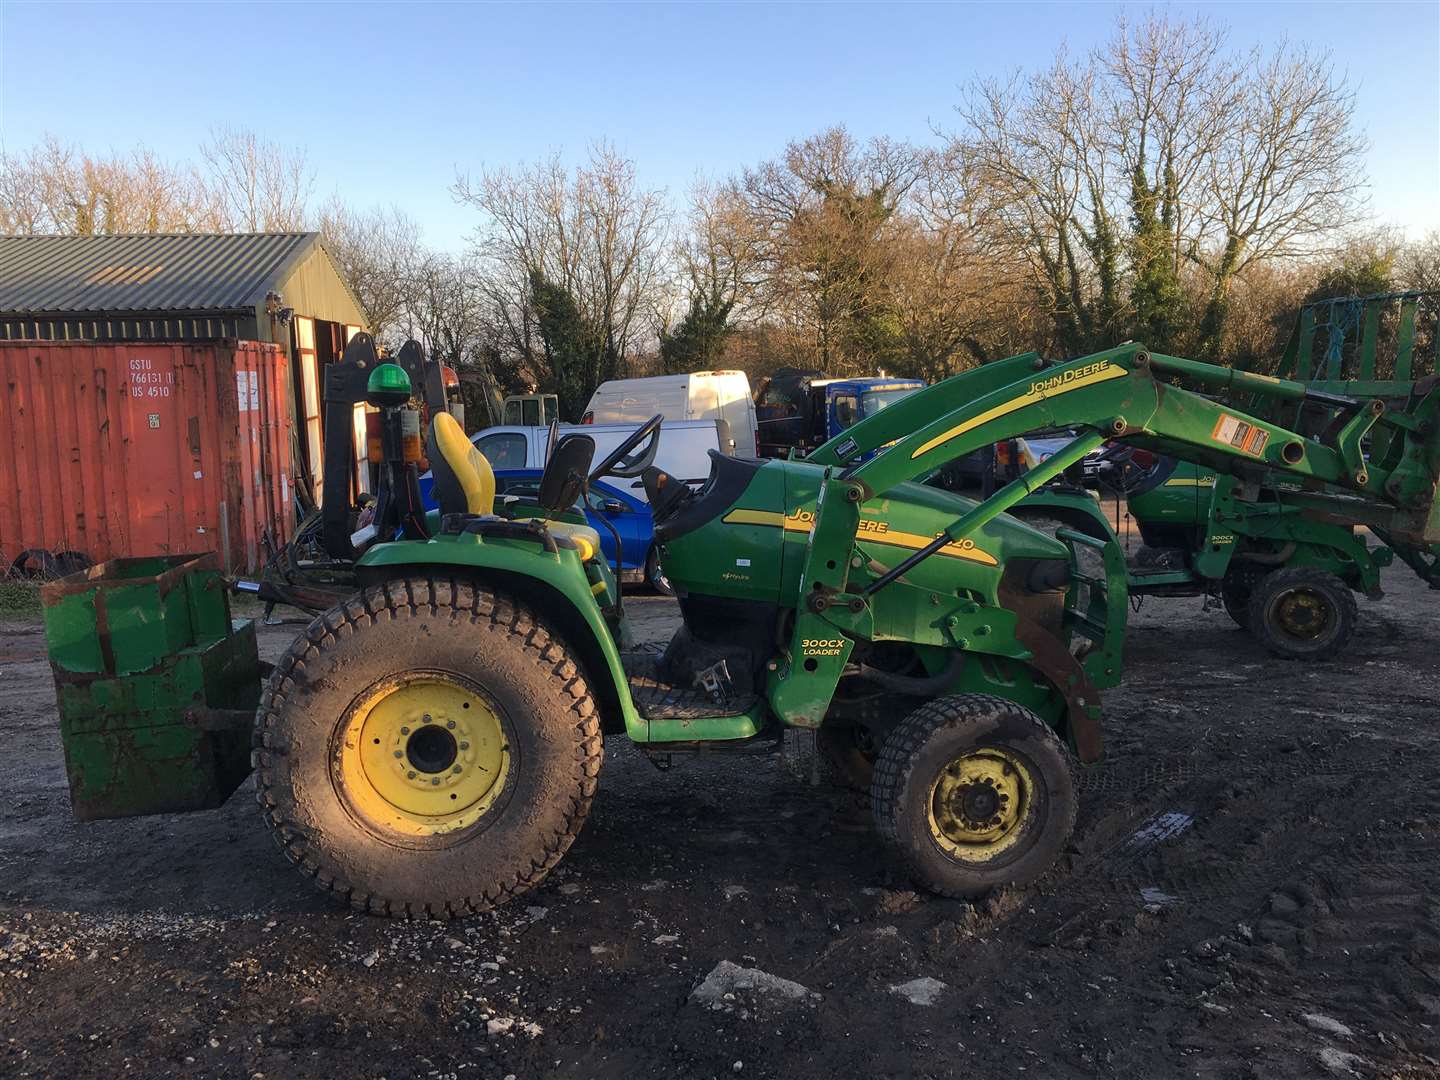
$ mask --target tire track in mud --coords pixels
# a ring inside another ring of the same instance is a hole
[[[1147,903],[1182,904],[1217,901],[1277,888],[1305,865],[1383,871],[1440,866],[1440,837],[1393,838],[1383,847],[1366,844],[1366,851],[1326,850],[1342,837],[1367,836],[1380,816],[1419,819],[1440,830],[1440,786],[1423,768],[1410,770],[1406,781],[1394,783],[1396,761],[1404,751],[1391,742],[1368,738],[1364,747],[1299,748],[1277,761],[1259,754],[1236,760],[1207,755],[1215,741],[1207,730],[1188,748],[1158,761],[1127,758],[1080,773],[1081,829],[1089,828],[1107,839],[1079,857],[1060,887],[1071,896],[1130,897],[1139,907]],[[1257,789],[1282,812],[1276,819],[1254,821],[1258,834],[1239,850],[1227,853],[1196,837],[1253,798]],[[1105,810],[1118,797],[1133,796],[1133,804]]]

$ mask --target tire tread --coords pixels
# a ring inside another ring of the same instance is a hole
[[[604,746],[597,711],[581,671],[562,641],[532,612],[516,601],[459,579],[422,577],[388,580],[321,614],[296,638],[276,668],[262,694],[253,735],[252,762],[256,776],[256,795],[263,817],[283,855],[319,889],[356,909],[399,919],[446,919],[480,913],[537,887],[562,858],[582,828],[598,785]],[[398,609],[438,616],[443,608],[451,611],[451,625],[464,621],[482,630],[515,638],[538,665],[557,678],[578,738],[573,774],[576,792],[564,814],[564,826],[545,841],[540,858],[531,860],[531,868],[490,892],[423,903],[397,902],[360,891],[326,866],[300,826],[286,816],[275,793],[273,759],[286,752],[279,731],[284,722],[284,708],[294,688],[293,672],[321,664],[326,647],[359,628],[393,616]]]

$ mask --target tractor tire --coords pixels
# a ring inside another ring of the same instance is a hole
[[[1257,585],[1250,599],[1248,628],[1270,652],[1282,658],[1312,660],[1328,658],[1342,650],[1354,633],[1358,616],[1358,606],[1350,587],[1336,575],[1313,567],[1293,567],[1271,572]]]
[[[881,749],[872,786],[872,809],[879,836],[899,853],[914,879],[932,892],[955,898],[979,898],[1004,885],[1026,886],[1046,871],[1061,853],[1074,827],[1077,803],[1069,756],[1058,735],[1035,713],[1006,699],[982,694],[964,694],[937,699],[915,710],[894,730]]]
[[[658,545],[652,544],[645,561],[644,568],[644,576],[646,584],[656,593],[663,596],[675,596],[674,589],[663,571],[658,554]]]
[[[286,856],[321,889],[363,911],[400,918],[453,918],[488,910],[539,885],[566,852],[582,827],[596,789],[603,753],[599,716],[579,666],[560,638],[523,604],[501,593],[459,581],[418,577],[376,584],[315,618],[278,664],[261,696],[253,752],[258,797],[266,823]]]

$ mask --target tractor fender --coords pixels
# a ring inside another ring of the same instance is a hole
[[[634,742],[647,742],[650,726],[634,706],[617,644],[583,576],[561,560],[576,557],[568,551],[558,557],[535,550],[497,543],[401,541],[378,546],[366,553],[356,565],[357,579],[365,586],[398,577],[441,574],[496,588],[530,606],[558,632],[582,663],[590,689],[601,709],[603,726],[606,733],[626,732]]]

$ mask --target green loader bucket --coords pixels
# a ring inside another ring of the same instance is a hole
[[[213,553],[112,560],[44,586],[41,595],[73,813],[78,821],[210,808],[221,805],[248,775],[250,734],[261,685],[254,623],[230,618],[228,594]]]

